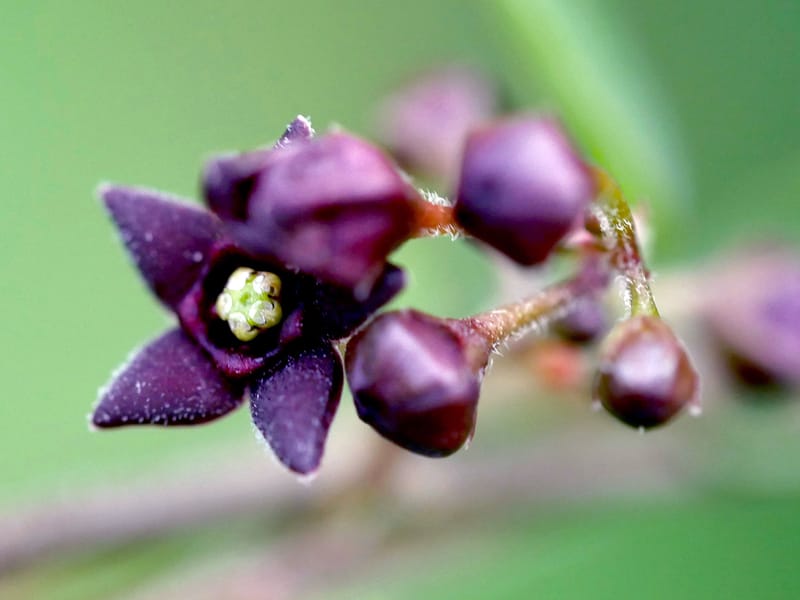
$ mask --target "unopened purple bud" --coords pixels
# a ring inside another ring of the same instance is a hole
[[[591,172],[556,120],[551,117],[528,117],[506,119],[472,132],[467,141],[463,159],[455,209],[455,220],[471,235],[492,246],[520,264],[533,265],[544,261],[562,238],[567,234],[594,194],[595,186]]]
[[[637,316],[616,325],[604,343],[599,366],[594,382],[594,397],[610,412],[620,420],[633,427],[650,428],[664,424],[689,404],[696,402],[699,390],[698,376],[684,348],[669,326],[660,319],[652,316]]]
[[[409,238],[415,225],[418,194],[384,153],[368,142],[344,133],[333,133],[302,144],[293,144],[280,150],[276,158],[259,176],[248,202],[248,222],[236,230],[237,239],[255,253],[272,255],[282,262],[334,284],[355,288],[359,296],[364,295],[383,269],[387,255]]]
[[[715,338],[729,358],[737,374],[747,383],[780,383],[794,385],[800,384],[800,259],[786,251],[750,249],[747,254],[739,254],[722,267],[716,277],[709,279],[710,298],[705,313],[706,319]]]
[[[242,221],[247,218],[249,197],[258,176],[275,158],[274,150],[284,148],[292,144],[307,142],[313,138],[314,130],[309,119],[300,114],[292,121],[272,148],[266,147],[243,153],[234,153],[216,156],[206,163],[202,176],[202,190],[209,208],[223,219]]]
[[[553,322],[552,329],[557,335],[569,341],[577,343],[588,343],[596,339],[606,331],[608,326],[608,320],[606,310],[601,301],[595,298],[584,298],[575,302],[568,310],[565,315]]]
[[[346,373],[360,418],[389,440],[408,450],[430,457],[449,456],[465,444],[474,432],[480,384],[490,350],[486,341],[478,335],[465,330],[459,322],[440,319],[414,310],[406,310],[382,314],[349,342],[346,357]]]
[[[399,161],[413,171],[448,183],[453,181],[457,175],[464,142],[469,131],[494,116],[498,102],[495,86],[479,72],[468,68],[453,66],[432,71],[414,79],[387,98],[379,112],[379,126],[381,137]]]

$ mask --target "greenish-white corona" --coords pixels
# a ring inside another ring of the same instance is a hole
[[[234,336],[244,342],[251,341],[260,333],[280,323],[282,316],[282,310],[278,300],[281,289],[281,280],[277,275],[267,272],[260,272],[244,267],[239,267],[231,274],[215,305],[219,317],[227,322]]]

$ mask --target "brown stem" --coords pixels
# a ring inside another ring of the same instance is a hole
[[[486,312],[475,315],[464,320],[468,326],[477,331],[495,347],[512,338],[530,330],[544,329],[550,322],[563,314],[575,301],[584,296],[597,294],[607,285],[608,279],[606,266],[602,256],[595,254],[585,256],[579,272],[571,279],[552,285],[533,295],[523,299]]]
[[[444,201],[440,202],[435,202],[425,198],[421,198],[416,207],[416,220],[414,237],[432,237],[444,235],[449,235],[453,236],[463,234],[463,231],[454,219],[453,207]]]
[[[329,461],[320,477],[312,486],[301,485],[293,478],[264,468],[264,456],[257,455],[250,461],[238,455],[230,461],[195,461],[180,470],[181,476],[153,476],[145,481],[74,494],[59,501],[47,500],[0,516],[0,573],[42,561],[56,553],[118,544],[155,536],[163,536],[188,527],[205,525],[236,515],[270,515],[275,518],[300,512],[324,517],[332,499],[348,497],[346,491],[365,487],[363,473],[370,474],[375,442],[389,445],[369,432],[358,434],[354,431],[330,451],[341,459]],[[526,504],[562,496],[577,497],[595,491],[637,489],[646,481],[658,481],[671,474],[670,469],[658,469],[658,458],[665,450],[657,443],[633,451],[619,435],[599,436],[596,429],[578,425],[567,431],[560,431],[511,452],[487,456],[475,455],[462,461],[446,462],[425,459],[402,452],[391,458],[397,460],[372,505],[391,512],[402,506],[409,515],[447,515],[459,510],[495,510],[504,503]],[[578,475],[603,469],[604,477],[587,479]]]
[[[267,509],[276,512],[304,509],[311,510],[318,495],[334,499],[349,489],[359,488],[363,473],[371,474],[372,451],[361,438],[360,444],[349,441],[338,451],[343,460],[328,460],[324,472],[312,487],[300,485],[295,478],[275,471],[264,477],[264,457],[258,452],[251,462],[241,458],[222,464],[213,460],[198,460],[192,463],[203,466],[174,473],[155,484],[150,481],[141,483],[131,482],[115,487],[109,487],[60,500],[51,500],[0,516],[0,573],[70,548],[102,545],[159,535],[195,524],[212,522],[230,514],[256,514]]]
[[[328,515],[326,520],[305,521],[306,526],[245,555],[216,557],[211,562],[174,575],[132,595],[128,600],[195,598],[201,600],[214,598],[261,599],[268,589],[270,598],[330,597],[331,587],[362,580],[365,572],[374,572],[377,566],[397,565],[397,557],[423,557],[441,551],[431,539],[446,540],[448,535],[469,535],[471,525],[479,528],[518,507],[548,506],[554,502],[578,498],[584,500],[598,494],[605,497],[672,492],[680,475],[673,466],[680,463],[680,440],[664,440],[644,446],[624,440],[614,433],[599,436],[595,427],[577,426],[516,447],[510,452],[446,463],[404,455],[379,499],[371,505],[359,505],[356,511]]]

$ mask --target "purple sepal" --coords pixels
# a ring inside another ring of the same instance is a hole
[[[213,245],[221,236],[222,223],[211,213],[158,192],[141,188],[106,185],[99,188],[99,194],[119,230],[121,238],[134,262],[148,285],[163,303],[174,309],[199,277],[208,259],[208,255]]]
[[[245,220],[247,216],[247,203],[258,175],[271,161],[272,149],[265,148],[244,153],[221,155],[213,158],[207,162],[203,170],[202,181],[203,192],[206,202],[210,209],[222,219],[240,221]]]
[[[342,364],[337,351],[327,342],[322,342],[315,346],[304,346],[297,344],[289,348],[278,363],[250,386],[250,400],[253,423],[277,457],[288,469],[300,474],[310,474],[317,470],[320,464],[329,428],[339,403],[343,382]]]
[[[214,157],[207,162],[203,170],[202,179],[202,189],[207,204],[212,211],[224,220],[245,221],[248,213],[248,202],[257,178],[275,157],[276,151],[293,143],[308,141],[314,137],[314,131],[309,120],[302,116],[297,116],[287,127],[285,131],[272,148],[262,148],[247,152],[225,154]]]
[[[474,131],[468,138],[464,154],[454,213],[456,220],[468,233],[499,250],[520,264],[531,265],[542,262],[570,229],[593,195],[595,188],[591,172],[556,121],[549,118],[523,117],[507,119]]]
[[[316,286],[313,311],[308,311],[318,320],[317,327],[328,339],[340,339],[348,336],[380,308],[394,298],[405,286],[405,272],[397,266],[387,263],[366,299],[359,300],[354,297],[352,290],[320,282]]]
[[[335,133],[301,144],[293,144],[277,153],[276,159],[259,176],[248,205],[248,222],[233,228],[235,239],[254,254],[281,262],[334,284],[358,289],[364,296],[380,274],[387,255],[410,236],[414,225],[417,193],[382,152],[367,142],[343,133]]]
[[[109,385],[101,392],[100,399],[91,418],[92,424],[99,428],[110,428],[131,425],[194,425],[217,419],[238,407],[242,398],[242,388],[222,376],[208,357],[180,330],[175,329],[167,332],[141,349],[123,369],[113,377]]]

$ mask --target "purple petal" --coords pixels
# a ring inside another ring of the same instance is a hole
[[[316,321],[316,330],[330,339],[340,339],[348,336],[374,313],[397,295],[404,287],[406,278],[403,270],[387,262],[381,275],[376,282],[367,298],[363,300],[357,300],[350,289],[335,286],[321,282],[317,285],[316,296],[313,301],[311,313]]]
[[[242,396],[242,390],[219,373],[210,359],[180,330],[175,329],[164,334],[141,349],[102,392],[91,419],[94,426],[104,428],[132,425],[193,425],[215,420],[239,406]]]
[[[329,427],[339,403],[343,379],[341,360],[336,350],[326,342],[316,346],[296,346],[284,355],[281,361],[260,379],[252,384],[250,390],[252,419],[256,427],[281,462],[292,471],[302,474],[312,473],[318,468],[322,457]]]
[[[164,304],[174,309],[199,277],[213,245],[221,236],[221,222],[212,214],[200,208],[185,203],[161,193],[141,188],[113,186],[100,187],[99,194],[118,228],[125,246],[149,287]]]

